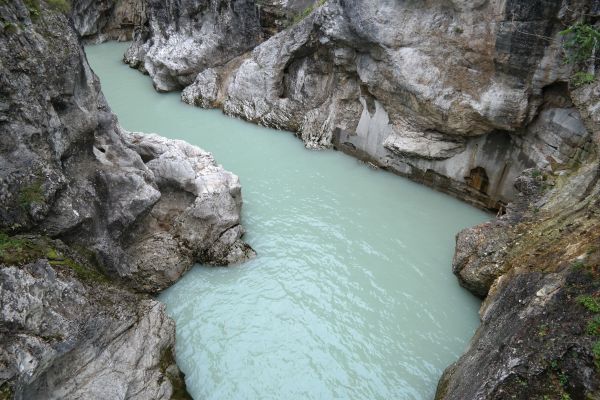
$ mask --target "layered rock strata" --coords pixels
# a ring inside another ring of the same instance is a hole
[[[221,265],[244,261],[254,253],[241,239],[244,231],[240,223],[241,190],[238,178],[215,163],[212,155],[183,142],[123,131],[103,98],[98,80],[89,67],[76,32],[54,3],[18,0],[0,3],[0,53],[5,54],[0,65],[0,295],[0,388],[2,396],[20,399],[50,398],[63,399],[92,398],[153,399],[186,398],[184,384],[173,358],[174,326],[162,306],[148,296],[170,286],[196,261]]]

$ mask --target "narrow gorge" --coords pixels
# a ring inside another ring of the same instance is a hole
[[[424,2],[381,0],[0,0],[0,399],[238,399],[242,398],[455,399],[595,399],[600,397],[599,168],[600,85],[597,80],[600,4],[597,0],[433,0]]]

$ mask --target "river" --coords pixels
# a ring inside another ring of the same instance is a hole
[[[89,63],[100,78],[106,98],[125,129],[158,133],[166,137],[182,139],[213,153],[217,161],[241,178],[244,202],[243,223],[248,232],[245,239],[257,252],[259,257],[242,265],[223,268],[196,266],[177,283],[159,296],[176,322],[177,334],[176,349],[178,365],[186,375],[187,388],[195,399],[432,399],[442,370],[460,356],[477,326],[480,301],[459,286],[451,271],[455,234],[461,229],[487,220],[490,216],[448,196],[386,172],[371,169],[352,158],[335,151],[309,151],[292,134],[261,127],[225,116],[218,110],[204,110],[181,103],[178,93],[160,94],[154,91],[149,78],[127,67],[121,60],[127,44],[107,43],[86,48]]]

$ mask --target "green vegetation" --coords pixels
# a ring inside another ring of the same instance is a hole
[[[593,26],[587,23],[579,22],[560,32],[565,38],[563,46],[566,52],[565,63],[578,64],[581,69],[586,64],[592,67],[595,62],[595,54],[600,44],[600,30]],[[572,85],[577,88],[594,82],[595,78],[593,73],[580,70],[574,73],[571,79]]]
[[[586,266],[584,262],[580,260],[577,260],[579,261],[575,261],[572,265],[572,267],[575,271],[579,271],[582,270],[586,268]]]
[[[47,4],[49,5],[51,9],[58,11],[64,14],[66,14],[70,11],[71,7],[71,5],[69,1],[65,0],[46,0]]]
[[[595,314],[593,318],[588,321],[586,328],[586,332],[588,335],[596,337],[600,336],[600,315],[600,300],[592,296],[588,295],[582,295],[577,297],[577,301],[587,309]],[[597,370],[600,370],[600,340],[596,340],[593,345],[592,352]]]
[[[543,173],[539,170],[537,169],[535,169],[531,171],[531,177],[536,178],[542,177]]]
[[[586,332],[588,335],[595,336],[600,336],[600,315],[596,315],[593,319],[589,321],[587,325]]]
[[[18,31],[18,26],[10,22],[4,22],[3,25],[3,30],[10,34],[17,33]]]
[[[577,301],[587,309],[592,312],[595,313],[600,313],[600,301],[597,299],[589,295],[582,295],[578,297],[577,296]]]
[[[564,47],[568,52],[566,59],[567,63],[576,63],[588,61],[592,56],[593,58],[596,49],[600,43],[600,31],[590,24],[580,22],[571,26],[559,33],[565,37]]]
[[[8,383],[5,383],[0,386],[0,400],[9,400],[13,398],[13,390],[9,387]]]
[[[72,258],[65,255],[55,247],[50,239],[41,237],[10,236],[4,233],[0,232],[0,264],[15,265],[23,265],[41,259],[47,259],[50,265],[63,269],[72,271],[80,280],[90,282],[106,282],[108,278],[94,269],[87,267],[77,262]]]
[[[562,387],[566,387],[568,383],[568,378],[566,374],[562,372],[558,374],[559,380],[559,382]]]
[[[571,81],[574,87],[577,88],[588,84],[593,83],[595,78],[593,74],[587,72],[583,72],[579,71],[581,72],[577,72],[571,77]]]
[[[44,200],[42,185],[42,180],[38,178],[38,180],[23,188],[19,194],[19,203],[22,208],[26,209],[33,203],[42,203]]]
[[[596,367],[596,368],[600,370],[600,341],[596,341],[592,349],[592,352],[594,356]]]
[[[37,20],[40,17],[41,13],[41,9],[39,0],[24,0],[24,3],[28,10],[33,21]]]

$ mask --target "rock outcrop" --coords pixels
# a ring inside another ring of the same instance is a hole
[[[125,59],[149,73],[159,90],[174,90],[186,86],[181,98],[186,102],[203,107],[221,107],[225,112],[261,124],[296,132],[309,148],[333,147],[392,171],[437,188],[485,208],[499,208],[517,195],[511,183],[524,169],[572,162],[588,155],[591,143],[566,89],[571,71],[564,63],[559,30],[591,9],[587,0],[518,2],[482,1],[467,3],[461,1],[417,3],[354,0],[329,2],[269,2],[265,7],[282,16],[276,25],[258,16],[258,23],[276,33],[286,22],[289,26],[245,54],[257,41],[244,41],[245,45],[217,57],[207,57],[203,46],[185,44],[216,34],[225,42],[229,36],[218,34],[231,19],[220,19],[218,30],[194,32],[185,27],[194,21],[186,13],[194,7],[182,7],[183,13],[165,12],[162,6],[148,2],[148,29],[139,28],[147,34],[138,35]],[[248,18],[257,24],[248,4]]]
[[[593,155],[574,171],[554,173],[528,170],[514,184],[520,193],[505,215],[498,219],[463,231],[458,236],[453,268],[463,285],[480,296],[487,296],[480,311],[481,324],[464,355],[446,370],[439,384],[436,399],[495,399],[520,398],[594,399],[600,397],[600,217],[598,206],[600,191],[600,169],[596,150]],[[590,94],[596,93],[600,85],[596,83],[573,91],[573,97],[594,137],[598,138],[598,97]]]
[[[160,304],[148,297],[172,284],[196,261],[221,265],[244,261],[254,253],[241,239],[243,229],[240,223],[241,191],[238,178],[217,165],[210,154],[183,142],[123,131],[103,98],[98,80],[89,67],[78,36],[56,2],[14,0],[0,3],[0,53],[5,54],[0,65],[0,288],[0,390],[19,399],[50,398],[62,399],[93,398],[151,399],[186,398],[184,385],[173,358],[174,325]]]
[[[125,60],[131,66],[149,74],[152,78],[155,88],[160,91],[169,91],[181,89],[193,82],[197,74],[205,69],[224,64],[237,56],[250,50],[260,42],[262,35],[257,9],[253,0],[236,0],[230,1],[208,0],[147,0],[146,9],[147,23],[136,28],[134,42],[126,53]]]
[[[86,43],[92,43],[103,42],[108,40],[129,41],[133,40],[133,35],[134,27],[142,25],[146,22],[145,17],[145,0],[73,0],[71,6],[71,16],[75,29]]]

